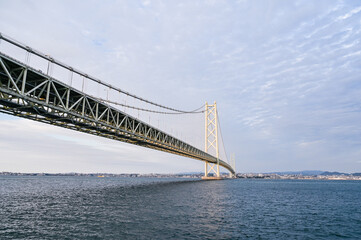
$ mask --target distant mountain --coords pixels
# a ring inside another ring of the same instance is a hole
[[[356,176],[361,176],[361,173],[354,173],[351,175]]]
[[[347,173],[337,172],[329,172],[327,171],[320,174],[321,175],[325,176],[336,175],[351,175]]]
[[[268,173],[266,174],[270,174],[287,175],[300,175],[307,176],[320,175],[325,172],[324,171],[314,170],[307,170],[303,171],[292,171],[278,172],[274,172]]]

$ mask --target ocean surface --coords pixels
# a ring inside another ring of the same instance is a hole
[[[206,181],[186,179],[159,178],[77,177],[28,176],[0,176],[0,239],[208,239],[361,239],[361,181],[324,181],[302,180],[253,180],[241,179],[217,181]]]

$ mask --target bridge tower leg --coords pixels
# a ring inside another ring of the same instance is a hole
[[[209,105],[206,101],[205,108],[205,151],[206,153],[210,153],[211,151],[215,152],[217,160],[217,163],[211,163],[205,162],[205,174],[203,178],[204,179],[220,179],[219,164],[219,159],[218,136],[218,121],[216,101],[213,105]],[[208,175],[211,173],[215,174],[215,176],[211,177]]]

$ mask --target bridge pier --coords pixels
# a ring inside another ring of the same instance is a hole
[[[204,176],[200,179],[205,180],[222,180],[225,178],[218,176],[219,177],[215,176]]]
[[[219,180],[224,179],[220,176],[219,169],[219,162],[217,158],[217,164],[213,164],[208,162],[205,162],[205,174],[202,178],[202,180]],[[210,177],[209,174],[212,173],[212,174]]]

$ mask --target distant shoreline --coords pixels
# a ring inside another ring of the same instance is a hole
[[[310,180],[361,180],[361,173],[355,173],[351,174],[334,172],[323,172],[320,174],[314,175],[298,173],[291,173],[293,174],[287,173],[237,173],[235,178],[246,179],[269,179]],[[131,173],[116,174],[106,173],[29,173],[7,172],[0,172],[0,176],[47,176],[51,177],[54,176],[75,176],[84,177],[82,176],[91,177],[137,177],[160,178],[200,178],[205,174],[201,173],[191,173],[169,174],[161,174],[153,173],[149,174]],[[230,175],[223,172],[222,176],[226,178]]]

